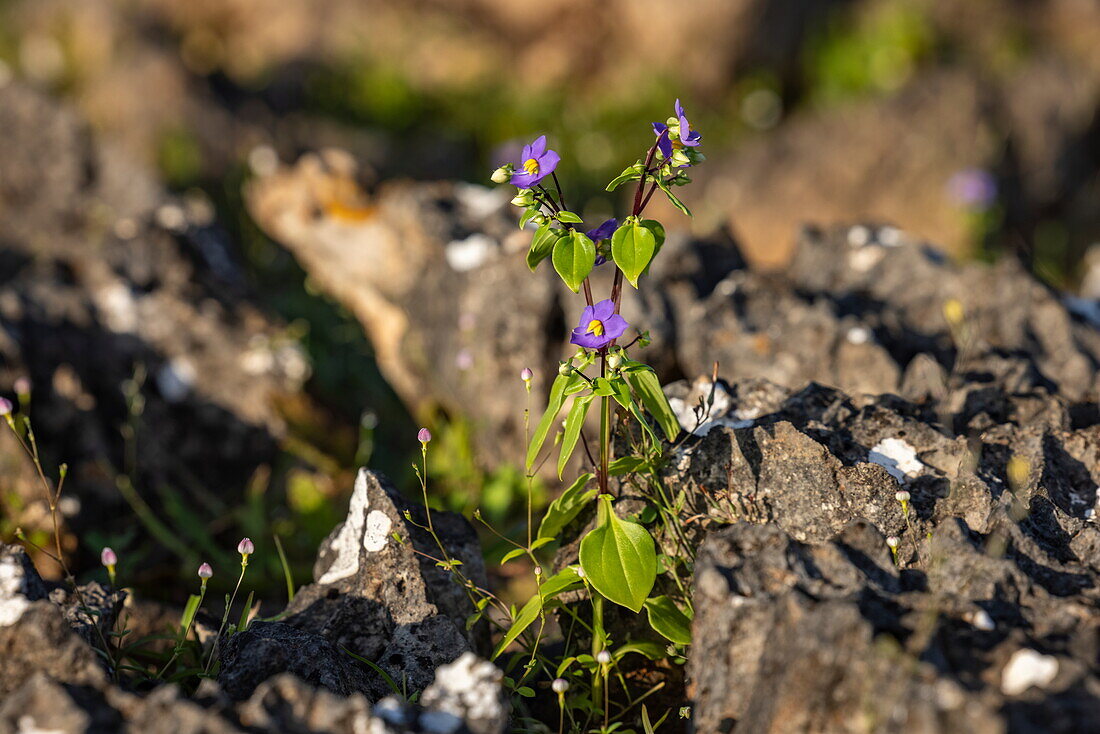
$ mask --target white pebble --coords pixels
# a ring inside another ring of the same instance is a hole
[[[1027,648],[1022,648],[1014,653],[1012,657],[1003,669],[1001,687],[1004,694],[1011,696],[1019,695],[1033,686],[1043,688],[1050,684],[1058,674],[1059,662],[1055,657],[1041,654],[1034,650]]]
[[[882,440],[871,449],[868,455],[868,460],[885,468],[888,473],[900,482],[919,475],[924,467],[923,463],[918,459],[914,448],[904,440],[896,438],[887,438]]]

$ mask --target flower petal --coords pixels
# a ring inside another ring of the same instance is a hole
[[[616,339],[624,334],[630,324],[620,315],[616,314],[608,318],[603,320],[604,328],[604,336],[611,340]]]
[[[604,321],[614,315],[615,307],[614,301],[610,299],[606,299],[597,303],[592,307],[593,311],[593,318]]]
[[[676,117],[680,118],[684,118],[684,109],[678,97],[675,102],[674,107]]]
[[[510,180],[510,183],[520,188],[530,188],[541,179],[541,176],[520,170],[513,174]]]
[[[539,168],[539,172],[543,177],[553,172],[560,161],[560,155],[555,151],[549,150],[538,157]]]
[[[665,123],[658,122],[651,123],[653,129],[656,136],[659,136],[663,133],[668,130],[668,126]]]
[[[523,147],[518,166],[521,170],[523,166],[527,160],[533,157],[532,152],[532,144],[528,144]]]
[[[658,137],[657,145],[662,155],[666,160],[672,157],[672,144],[670,138],[668,128]]]
[[[589,323],[596,318],[595,314],[595,310],[593,306],[587,306],[583,309],[577,329],[586,330]]]
[[[546,150],[546,136],[542,135],[532,142],[530,146],[531,157],[540,158]]]
[[[608,344],[610,340],[603,336],[598,336],[584,332],[579,326],[578,328],[573,330],[570,342],[579,346],[591,349],[597,349]]]

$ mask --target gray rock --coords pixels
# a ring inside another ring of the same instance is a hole
[[[354,693],[368,691],[370,684],[368,676],[352,658],[320,635],[302,630],[282,622],[254,622],[247,630],[234,634],[225,641],[219,655],[220,669],[218,681],[228,696],[236,701],[250,697],[260,683],[275,675],[288,672],[315,688],[323,688],[345,697]]]
[[[457,580],[435,564],[441,554],[433,539],[422,527],[428,523],[421,506],[409,505],[382,476],[361,468],[356,481],[347,519],[322,543],[314,569],[315,583],[302,589],[288,608],[287,624],[319,634],[336,645],[377,663],[410,692],[422,690],[431,682],[438,666],[456,660],[463,652],[485,650],[488,634],[482,625],[466,630],[466,618],[476,610]],[[461,572],[477,586],[486,587],[485,571],[476,535],[466,520],[452,513],[432,512],[433,527],[452,558],[462,561]],[[376,699],[390,691],[376,679],[371,693]]]

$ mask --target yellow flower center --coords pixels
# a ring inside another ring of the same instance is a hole
[[[594,319],[590,321],[587,327],[587,332],[596,336],[602,336],[604,333],[604,326],[601,320]]]
[[[539,165],[537,160],[533,158],[529,158],[523,165],[524,170],[529,174],[536,175],[539,171]]]

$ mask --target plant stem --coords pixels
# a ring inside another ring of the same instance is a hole
[[[204,669],[204,675],[209,674],[210,669],[216,656],[221,637],[227,623],[229,615],[247,569],[247,559],[242,559],[241,572],[230,599],[225,608],[218,632],[211,650],[211,654]]]
[[[599,483],[600,494],[606,494],[608,490],[608,473],[610,445],[610,398],[602,395],[601,400],[600,427],[600,460]],[[601,375],[606,378],[608,370],[607,365],[606,350],[602,356]]]

